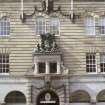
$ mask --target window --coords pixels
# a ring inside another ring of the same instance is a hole
[[[93,53],[89,53],[87,54],[86,55],[86,72],[93,73],[91,72],[96,72],[96,61],[95,54]]]
[[[47,18],[47,19],[44,16],[39,16],[36,18],[36,33],[37,35],[40,35],[40,34],[51,33],[51,34],[59,34],[59,29],[60,29],[60,21],[59,21],[59,18],[55,16],[52,16],[53,17]],[[46,20],[45,19],[46,19]]]
[[[50,73],[57,73],[57,63],[55,62],[50,62]]]
[[[99,30],[100,34],[105,34],[105,16],[101,16],[99,22]]]
[[[95,19],[91,16],[87,16],[85,19],[85,30],[87,35],[95,35]]]
[[[39,61],[38,66],[39,73],[45,73],[46,71],[46,64],[44,62],[40,62]]]
[[[59,26],[60,21],[59,23],[59,18],[55,17],[51,17],[50,20],[50,33],[55,34],[59,34],[59,28],[60,24]]]
[[[44,34],[45,32],[45,20],[43,16],[38,16],[36,19],[36,34],[41,35],[39,34]]]
[[[10,34],[10,22],[8,18],[7,17],[3,17],[0,21],[0,36],[6,36]]]
[[[100,68],[101,72],[105,72],[105,54],[101,54],[100,57]]]
[[[0,54],[0,73],[4,73],[2,74],[6,73],[9,73],[9,54]]]

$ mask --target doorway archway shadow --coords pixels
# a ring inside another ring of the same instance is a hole
[[[43,91],[38,95],[37,100],[37,105],[59,105],[59,97],[58,96],[54,91],[50,90],[45,90]]]

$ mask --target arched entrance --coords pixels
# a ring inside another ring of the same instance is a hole
[[[70,103],[89,103],[90,101],[90,96],[86,91],[82,90],[78,90],[74,92],[70,95]]]
[[[37,100],[37,105],[59,105],[59,98],[56,93],[51,90],[46,90],[42,92],[38,95]]]
[[[105,90],[101,90],[103,91],[99,92],[96,98],[97,100],[97,102],[105,102]]]
[[[9,93],[8,93],[5,99],[5,101],[6,105],[26,105],[26,98],[24,94],[19,91],[13,91]]]

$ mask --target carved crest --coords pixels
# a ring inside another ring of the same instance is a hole
[[[41,39],[41,44],[38,43],[37,46],[37,50],[35,51],[40,52],[53,52],[57,50],[57,45],[55,41],[55,35],[53,34],[48,33],[46,34],[42,34],[40,35]]]

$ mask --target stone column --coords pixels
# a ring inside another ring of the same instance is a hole
[[[31,95],[32,92],[31,81],[32,80],[28,80],[27,87],[27,92],[26,101],[26,105],[32,105],[31,101],[32,95],[31,97],[32,93]]]
[[[91,104],[89,105],[96,105],[96,99],[94,98],[95,99],[91,99]]]
[[[91,102],[91,104],[89,105],[96,105],[96,102]]]
[[[100,53],[96,53],[96,67],[97,73],[100,73],[101,72],[100,67]]]
[[[38,63],[36,62],[34,63],[35,67],[34,70],[34,74],[38,74]]]
[[[46,62],[46,74],[49,74],[50,73],[49,66],[49,62]]]
[[[60,62],[57,62],[57,74],[60,74],[61,73],[60,66]]]
[[[70,90],[69,79],[68,77],[64,77],[64,80],[65,84],[64,82],[65,88],[64,86],[65,90],[64,89],[65,93],[65,98],[66,96],[65,101],[67,103],[69,103],[70,94]]]

